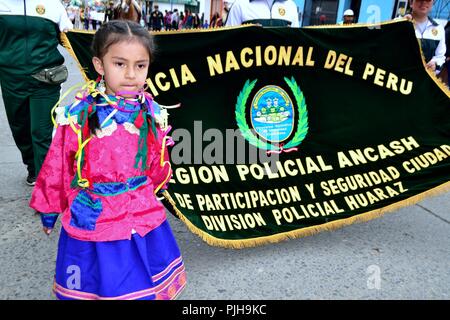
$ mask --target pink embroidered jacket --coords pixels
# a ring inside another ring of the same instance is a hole
[[[172,173],[168,163],[161,165],[162,142],[164,134],[158,127],[158,139],[149,144],[148,159],[149,169],[141,172],[141,167],[135,169],[135,159],[138,149],[139,130],[130,122],[119,123],[113,122],[89,141],[86,147],[85,164],[82,169],[82,177],[87,178],[92,182],[90,188],[71,187],[71,183],[76,173],[76,164],[75,155],[78,149],[77,135],[69,125],[59,125],[33,190],[30,206],[41,213],[60,213],[62,225],[71,237],[87,241],[108,241],[130,239],[133,229],[142,236],[159,226],[166,218],[164,206],[156,199],[154,191],[157,186],[167,183]],[[168,162],[168,151],[164,148],[164,160]]]

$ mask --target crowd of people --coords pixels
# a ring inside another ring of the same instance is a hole
[[[181,11],[177,9],[172,10],[165,10],[164,14],[159,10],[159,6],[155,5],[144,21],[145,24],[149,30],[158,31],[164,31],[188,29],[198,29],[223,26],[222,18],[217,11],[209,22],[207,18],[206,20],[204,13],[200,15],[188,9]]]
[[[152,31],[163,31],[187,29],[196,29],[220,27],[224,25],[222,16],[219,12],[215,12],[210,20],[205,17],[204,13],[199,14],[188,9],[182,10],[177,9],[160,11],[159,7],[156,3],[152,8],[145,9],[145,7],[140,7],[141,15],[141,19],[140,24],[148,29]],[[112,20],[113,16],[113,9],[115,5],[115,1],[105,2],[107,1],[98,0],[88,3],[86,7],[80,0],[66,0],[64,4],[67,14],[75,29],[97,30],[102,23]]]
[[[105,14],[107,7],[105,3],[101,0],[97,0],[92,2],[88,2],[86,7],[84,1],[78,0],[64,0],[63,3],[64,7],[66,8],[67,14],[73,25],[75,29],[96,30],[101,24],[104,20]]]

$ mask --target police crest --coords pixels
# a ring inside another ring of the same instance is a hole
[[[287,152],[291,150],[302,142],[306,135],[308,130],[308,118],[305,99],[294,78],[283,78],[291,90],[297,105],[297,109],[288,93],[280,87],[275,85],[267,85],[257,91],[252,100],[249,110],[249,114],[251,129],[248,125],[246,118],[246,107],[249,96],[257,81],[258,80],[247,80],[243,88],[238,97],[235,111],[237,123],[241,133],[248,142],[256,147],[275,152]],[[295,134],[292,136],[296,123],[297,127]]]
[[[36,12],[40,15],[44,15],[46,10],[45,9],[44,5],[38,4],[36,7]]]

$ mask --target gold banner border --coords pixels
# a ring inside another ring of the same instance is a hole
[[[254,247],[272,243],[277,243],[282,241],[314,235],[320,232],[334,230],[357,223],[369,221],[382,216],[386,213],[391,213],[397,210],[417,203],[431,196],[436,196],[444,193],[450,190],[450,181],[439,186],[408,198],[381,208],[358,214],[354,216],[329,222],[323,224],[263,237],[235,240],[217,238],[200,229],[188,220],[179,210],[176,206],[175,202],[168,191],[164,191],[163,195],[170,204],[182,222],[184,222],[190,231],[198,236],[208,244],[214,246],[236,249],[240,249]]]

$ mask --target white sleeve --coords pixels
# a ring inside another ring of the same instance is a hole
[[[299,18],[297,6],[295,3],[295,2],[292,1],[292,7],[290,15],[291,27],[295,27],[296,28],[300,27],[299,24]]]
[[[438,28],[439,32],[443,35],[435,51],[435,54],[431,60],[432,61],[434,61],[438,66],[442,66],[445,63],[446,59],[445,55],[446,53],[446,47],[445,34],[445,30],[442,28]]]
[[[237,26],[242,24],[242,9],[239,0],[236,0],[231,7],[227,17],[226,24],[224,25],[229,26]]]
[[[56,1],[56,6],[58,7],[59,17],[58,23],[59,29],[62,33],[64,29],[73,29],[73,25],[68,16],[67,12],[65,8],[61,3],[60,1]]]

